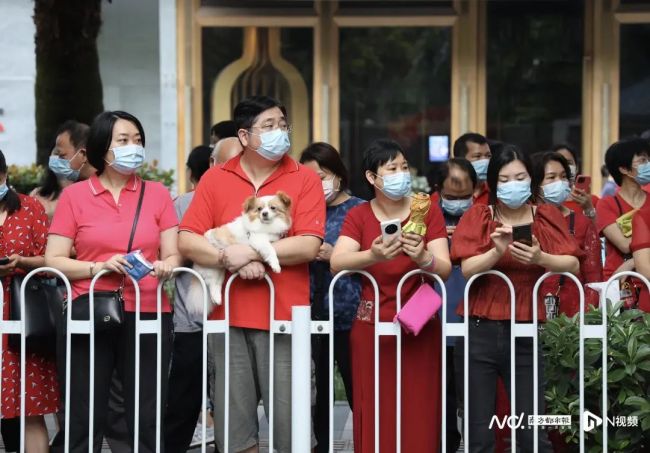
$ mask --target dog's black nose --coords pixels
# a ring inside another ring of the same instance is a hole
[[[262,213],[262,217],[265,218],[269,217],[268,216],[268,212],[264,211]]]

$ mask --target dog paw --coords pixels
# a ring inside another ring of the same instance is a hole
[[[279,264],[280,263],[272,263],[274,264],[270,264],[270,266],[273,272],[275,273],[279,273],[281,272],[281,268]]]

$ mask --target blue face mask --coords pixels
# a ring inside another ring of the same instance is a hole
[[[491,159],[480,159],[482,160],[473,161],[472,164],[477,174],[477,178],[481,181],[485,181],[487,178],[487,171],[490,160]]]
[[[80,170],[72,169],[70,165],[70,161],[60,157],[56,156],[49,156],[49,167],[58,177],[67,179],[68,180],[74,182],[78,181],[80,174]]]
[[[440,202],[442,209],[449,215],[458,217],[463,215],[472,205],[473,201],[472,197],[466,199],[448,200],[441,197]]]
[[[642,164],[637,167],[637,175],[634,179],[641,185],[645,185],[650,183],[650,162],[645,162],[647,163]]]
[[[511,181],[503,183],[499,183],[497,186],[497,199],[511,209],[517,209],[526,203],[531,196],[530,181],[529,179],[521,181]]]
[[[279,161],[288,151],[290,147],[290,142],[288,132],[281,129],[274,129],[274,130],[260,134],[254,134],[251,132],[248,133],[259,136],[261,140],[261,144],[255,151],[264,158],[271,161]]]
[[[383,176],[376,175],[383,180],[383,187],[381,190],[389,199],[397,201],[411,193],[411,176],[409,172],[406,172],[400,172]]]
[[[560,180],[546,185],[542,187],[544,199],[549,203],[553,204],[558,206],[565,202],[571,193],[571,189],[567,180]]]
[[[0,200],[3,200],[7,194],[9,190],[9,188],[6,182],[6,181],[1,185],[0,186]]]
[[[145,150],[141,145],[133,144],[112,148],[115,158],[113,162],[107,163],[116,171],[124,175],[130,175],[136,172],[142,165],[145,159]]]

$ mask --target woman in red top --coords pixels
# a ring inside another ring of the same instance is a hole
[[[569,170],[568,177],[572,185],[572,189],[569,198],[564,202],[564,206],[575,212],[581,212],[594,222],[596,213],[595,209],[599,201],[599,197],[584,190],[578,188],[573,185],[580,170],[577,164],[578,159],[576,150],[571,146],[567,144],[561,144],[553,146],[553,151],[558,153],[567,160]]]
[[[568,230],[575,239],[583,253],[580,259],[580,271],[579,278],[583,284],[602,281],[601,243],[594,225],[580,210],[574,211],[568,208],[563,204],[571,192],[569,180],[570,170],[567,161],[560,153],[550,152],[543,154],[533,165],[532,190],[540,203],[547,203],[558,207],[566,222]],[[547,318],[553,318],[559,313],[564,313],[571,317],[580,311],[579,290],[574,283],[561,276],[553,276],[545,280],[540,291],[545,297],[546,312]],[[588,309],[590,305],[599,306],[599,295],[595,290],[585,287],[585,308]]]
[[[635,138],[618,141],[610,146],[605,155],[605,160],[608,170],[615,181],[620,186],[620,190],[614,197],[604,197],[597,206],[597,229],[606,239],[606,259],[604,269],[604,278],[608,279],[617,272],[633,270],[635,266],[631,253],[630,247],[631,237],[624,234],[616,220],[623,215],[635,209],[645,209],[650,208],[650,198],[641,186],[646,182],[639,170],[643,165],[647,166],[650,152],[650,146],[646,140]]]
[[[4,155],[0,150],[0,258],[8,258],[8,262],[0,266],[0,280],[4,294],[3,319],[10,319],[11,294],[9,289],[12,276],[23,274],[43,265],[47,228],[47,217],[41,204],[32,198],[18,194],[8,186],[7,175],[8,168]],[[31,452],[47,452],[49,444],[47,431],[43,415],[53,413],[58,410],[59,395],[54,360],[28,351],[26,355],[25,450]],[[8,335],[2,337],[2,368],[1,372],[2,400],[0,411],[4,420],[20,417],[21,391],[20,372],[20,352],[8,348]]]
[[[350,209],[329,262],[334,272],[346,269],[364,269],[373,275],[379,286],[379,317],[381,321],[392,321],[396,313],[396,289],[399,281],[405,273],[418,268],[436,273],[445,279],[451,271],[444,220],[438,206],[433,203],[426,218],[427,228],[425,237],[409,233],[388,243],[382,241],[380,222],[399,218],[404,226],[410,215],[410,177],[407,160],[398,144],[389,140],[376,140],[364,153],[365,178],[374,190],[375,199]],[[441,407],[440,394],[441,332],[440,321],[437,317],[428,323],[418,336],[402,335],[402,418],[401,451],[412,453],[436,451],[439,447]],[[362,286],[362,299],[350,335],[354,408],[353,417],[355,453],[374,453],[374,309],[374,292],[371,284],[364,278]],[[381,337],[380,342],[380,447],[382,452],[394,452],[396,446],[395,417],[396,413],[395,396],[396,377],[395,337]],[[405,303],[419,286],[421,280],[415,277],[406,281],[402,288],[402,299]]]
[[[515,320],[529,323],[532,319],[532,291],[535,283],[546,270],[579,273],[579,262],[575,257],[579,252],[574,240],[570,236],[560,212],[554,206],[542,205],[536,209],[527,202],[533,197],[530,186],[531,168],[527,159],[515,145],[504,145],[503,150],[492,158],[488,168],[488,181],[491,197],[489,206],[475,205],[466,212],[456,229],[452,241],[452,259],[460,261],[465,278],[490,270],[502,271],[511,280],[515,289]],[[494,452],[494,432],[488,427],[495,412],[495,392],[497,377],[501,377],[510,390],[510,300],[507,285],[496,276],[486,276],[477,280],[471,287],[469,297],[469,313],[463,313],[463,306],[459,306],[459,314],[469,316],[469,396],[469,439],[465,439],[468,452]],[[544,413],[542,360],[539,361],[539,389],[532,389],[533,350],[531,338],[517,338],[516,343],[516,413],[533,414],[533,394],[537,393],[539,413]],[[532,224],[532,246],[512,241],[513,225]],[[533,429],[522,429],[517,434],[518,447],[533,451]],[[458,375],[462,376],[464,341],[459,337],[455,350]],[[539,433],[539,451],[552,451],[545,432]],[[540,322],[546,318],[542,299],[536,307]]]
[[[645,209],[638,212],[633,219],[633,229],[632,240],[630,245],[636,265],[636,271],[650,280],[650,209]],[[639,285],[640,291],[638,308],[646,312],[650,312],[650,291],[644,283]]]
[[[129,278],[124,279],[128,263],[125,259],[139,198],[143,195],[142,204],[133,240],[132,250],[140,250],[146,259],[153,264],[153,271],[138,282],[141,300],[141,320],[156,319],[156,290],[159,280],[169,278],[173,268],[182,265],[177,248],[178,222],[169,192],[161,183],[143,181],[135,173],[144,161],[144,131],[138,119],[123,111],[101,113],[92,123],[87,144],[87,154],[90,164],[97,169],[97,175],[67,187],[61,195],[50,229],[45,259],[47,265],[59,269],[72,281],[72,298],[89,292],[91,279],[103,269],[112,272],[98,280],[94,291],[115,290],[124,281],[125,318],[122,327],[95,332],[95,388],[94,449],[99,452],[105,424],[111,377],[115,369],[123,385],[126,417],[129,435],[133,440],[135,385],[135,289]],[[70,414],[70,452],[88,452],[89,339],[86,335],[74,335],[72,340]],[[157,368],[156,339],[155,335],[143,335],[140,340],[140,400],[139,449],[144,452],[156,452],[156,372]],[[162,370],[168,369],[171,344],[172,320],[170,305],[163,291],[162,310]],[[161,381],[161,408],[165,407],[167,373],[163,372]],[[64,371],[65,357],[60,357],[59,367]],[[77,256],[72,256],[73,246]]]

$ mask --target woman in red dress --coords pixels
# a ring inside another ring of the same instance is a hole
[[[490,206],[476,205],[466,212],[457,227],[452,239],[452,259],[460,261],[465,278],[490,270],[500,270],[511,280],[515,289],[515,318],[519,323],[532,321],[532,290],[539,277],[547,270],[577,274],[579,270],[578,256],[580,252],[574,240],[570,237],[564,220],[558,209],[550,205],[542,205],[537,208],[528,203],[531,199],[531,165],[521,151],[513,145],[504,145],[502,151],[492,158],[488,168],[488,183],[490,191]],[[463,306],[459,306],[459,314],[469,316],[469,395],[464,395],[469,403],[469,439],[465,439],[466,450],[473,452],[494,452],[494,433],[489,426],[495,411],[495,390],[498,376],[505,380],[506,390],[510,391],[510,300],[508,288],[500,278],[490,275],[477,279],[471,287],[469,297],[469,313],[463,313]],[[539,360],[539,389],[533,389],[533,343],[531,338],[517,338],[515,343],[516,383],[516,413],[533,414],[533,395],[538,394],[538,413],[544,414],[543,383],[543,361]],[[532,230],[532,245],[513,241],[513,225],[531,224]],[[518,447],[526,451],[533,451],[533,429],[521,429],[517,434]],[[462,380],[463,373],[464,340],[459,338],[455,349],[457,372]],[[545,431],[539,431],[539,452],[552,451]],[[536,308],[539,321],[544,321],[546,312],[541,297]]]
[[[12,276],[25,273],[44,265],[44,253],[47,230],[47,217],[41,204],[32,198],[18,194],[7,186],[7,164],[4,156],[0,150],[0,257],[9,257],[8,264],[0,265],[0,277],[4,294],[3,319],[9,319],[10,295],[9,287]],[[27,351],[26,372],[25,450],[31,452],[48,452],[48,435],[43,415],[56,412],[58,408],[59,396],[54,359],[50,359]],[[1,412],[3,420],[20,417],[20,352],[8,348],[8,336],[2,336],[2,368],[1,372],[2,390]]]
[[[592,221],[583,214],[581,210],[574,211],[563,205],[571,192],[569,180],[570,171],[568,162],[560,153],[549,152],[544,154],[534,163],[532,183],[532,192],[537,195],[539,203],[546,203],[558,207],[566,222],[568,230],[575,239],[583,254],[580,260],[580,271],[579,278],[583,284],[603,281],[601,254],[601,244],[596,228]],[[545,280],[541,289],[541,293],[545,298],[546,314],[552,318],[561,312],[573,317],[580,309],[578,288],[573,282],[560,276],[553,276]],[[589,305],[599,306],[599,295],[595,290],[585,287],[585,308],[589,309]]]
[[[375,193],[375,199],[350,209],[330,260],[332,270],[336,272],[345,269],[365,269],[376,279],[379,286],[379,316],[381,321],[392,321],[396,313],[396,294],[397,284],[404,274],[416,268],[433,272],[445,279],[451,271],[444,220],[438,205],[432,204],[426,219],[427,229],[424,237],[409,233],[386,243],[382,241],[380,222],[399,218],[404,226],[410,215],[410,177],[408,163],[399,145],[391,140],[376,140],[364,153],[365,177]],[[437,451],[440,443],[441,402],[440,397],[441,329],[440,320],[436,317],[416,336],[402,335],[401,451],[412,453]],[[374,453],[374,293],[371,283],[364,278],[360,306],[350,335],[354,410],[353,415],[355,453]],[[396,413],[395,391],[396,343],[394,337],[381,337],[380,342],[380,452],[394,452],[396,445],[395,417]],[[408,280],[402,287],[402,300],[407,301],[420,285],[420,279],[415,277]]]
[[[630,246],[636,266],[636,271],[650,280],[650,207],[637,212],[633,220],[632,227],[632,240]],[[650,312],[650,289],[643,283],[639,284],[640,290],[638,308],[646,312]]]

